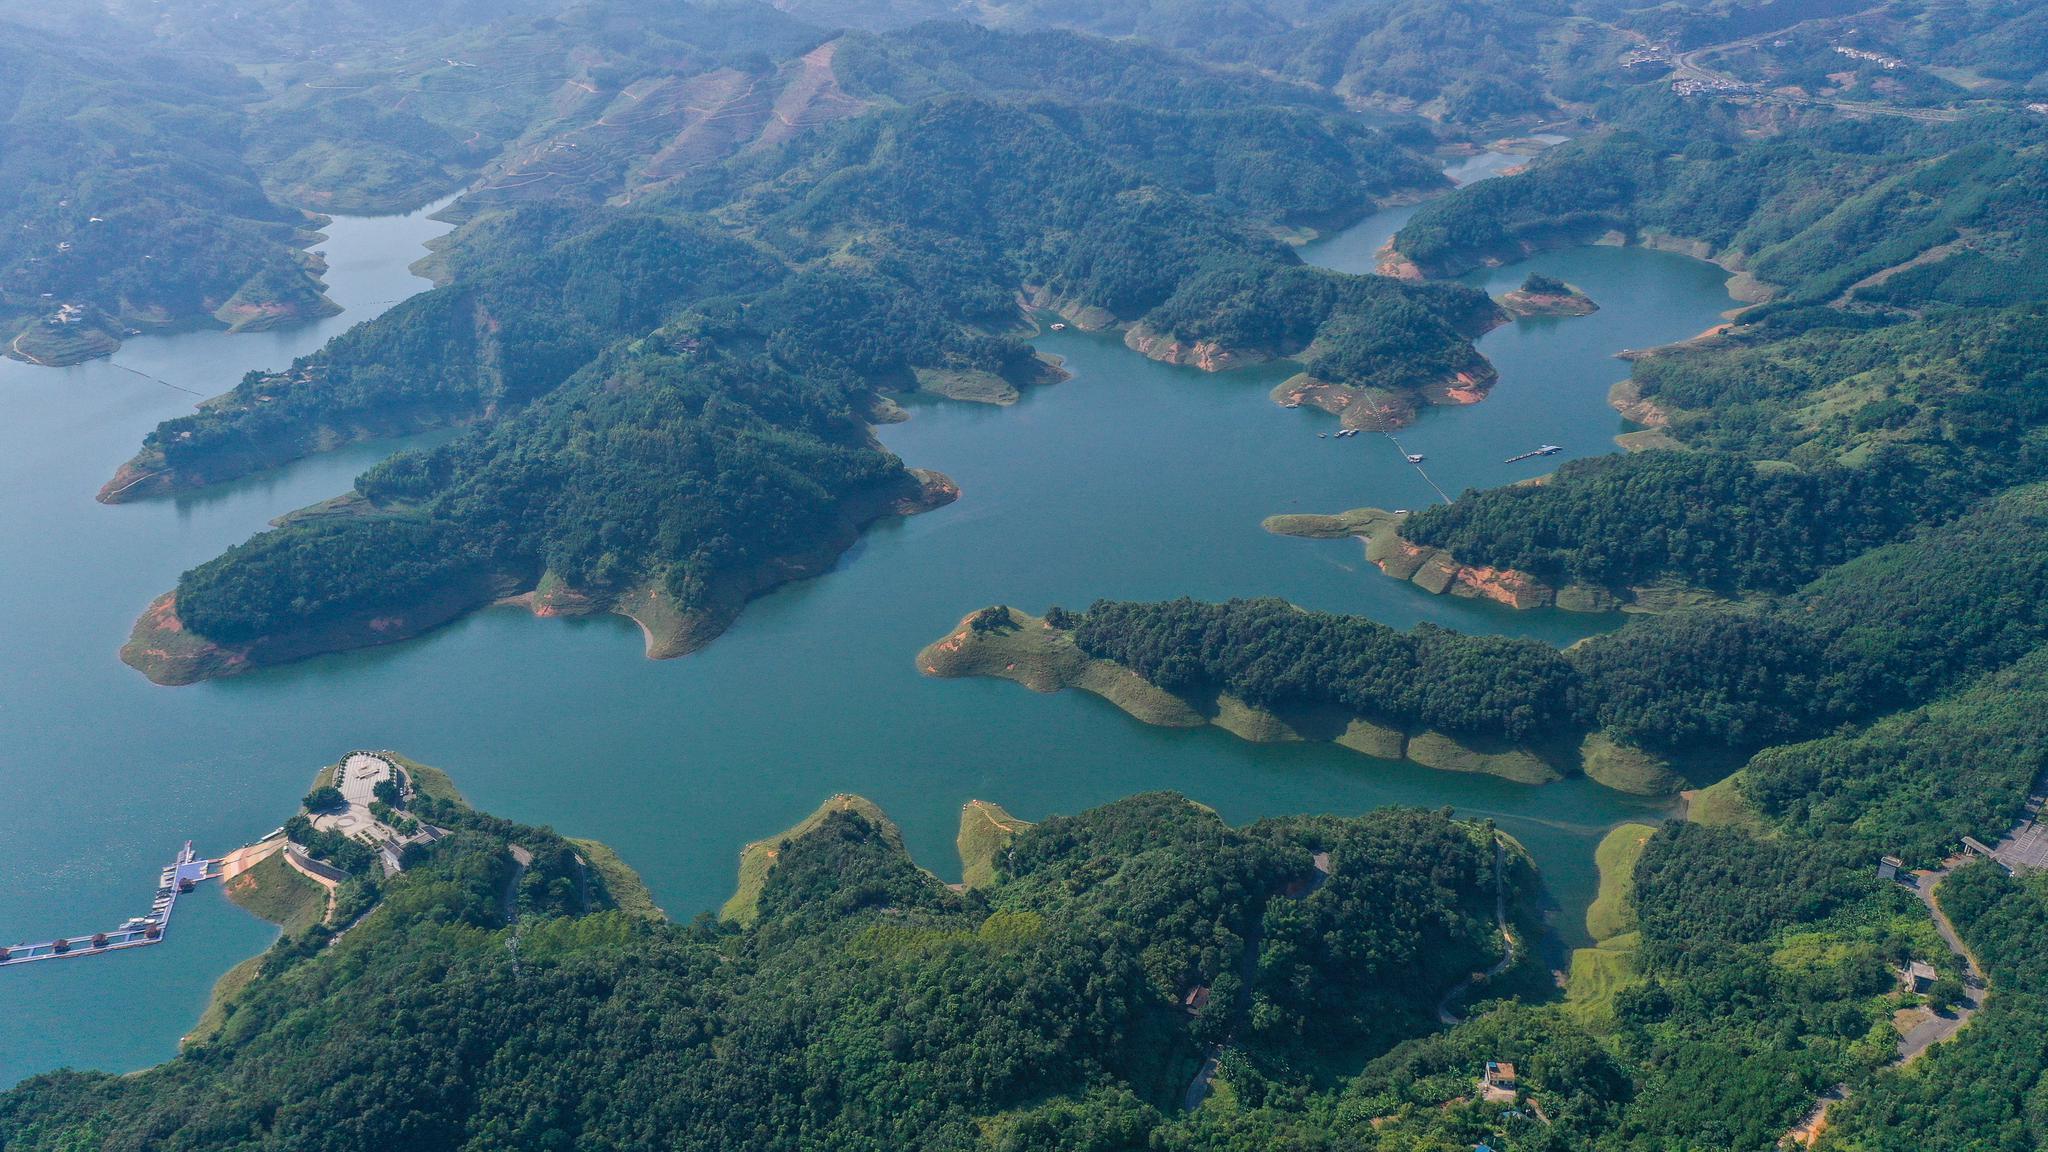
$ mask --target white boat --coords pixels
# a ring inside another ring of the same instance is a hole
[[[1407,454],[1405,458],[1410,464],[1418,464],[1424,461],[1425,457],[1423,454]]]

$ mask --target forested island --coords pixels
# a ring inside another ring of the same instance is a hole
[[[1565,317],[1590,315],[1599,308],[1583,291],[1562,280],[1541,274],[1531,273],[1517,289],[1504,295],[1499,301],[1504,309],[1517,316],[1534,317],[1538,316]]]

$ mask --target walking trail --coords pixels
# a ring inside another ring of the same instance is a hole
[[[1496,963],[1483,972],[1476,972],[1447,992],[1438,1005],[1437,1014],[1440,1021],[1449,1027],[1463,1022],[1463,1017],[1455,1013],[1452,1006],[1455,1001],[1473,988],[1498,976],[1509,968],[1516,959],[1518,944],[1509,925],[1505,910],[1505,847],[1497,835],[1494,842],[1495,852],[1494,874],[1496,894],[1496,918],[1498,930],[1504,943],[1503,955]]]

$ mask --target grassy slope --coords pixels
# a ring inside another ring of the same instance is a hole
[[[963,808],[956,842],[963,869],[962,873],[964,886],[971,889],[991,886],[996,881],[995,858],[1018,833],[1029,827],[1030,823],[1013,817],[999,805],[981,800],[971,800]]]
[[[601,875],[613,900],[621,911],[636,917],[658,920],[667,919],[666,912],[657,905],[651,892],[637,873],[609,846],[597,840],[570,838],[570,842],[589,865]]]
[[[206,1043],[217,1037],[225,1027],[233,1013],[232,1001],[256,979],[261,969],[263,957],[259,954],[248,958],[234,966],[214,984],[208,1004],[194,1029],[181,1040],[181,1047],[189,1047]]]
[[[1632,930],[1636,926],[1633,904],[1634,870],[1655,828],[1646,824],[1626,823],[1615,828],[1601,842],[1596,849],[1599,884],[1596,897],[1586,912],[1586,929],[1597,940],[1606,940]]]
[[[448,774],[437,768],[417,762],[396,753],[386,751],[379,754],[389,758],[407,773],[415,792],[468,808],[468,803]]]
[[[327,892],[286,865],[281,853],[272,855],[228,882],[224,891],[230,900],[251,913],[280,926],[285,935],[297,935],[321,920],[327,908]],[[184,1046],[206,1043],[219,1035],[233,1013],[232,1001],[257,977],[263,960],[262,954],[244,959],[219,978],[211,991],[209,1001],[193,1031],[180,1042]],[[319,779],[326,780],[328,770],[323,768]]]
[[[948,636],[919,652],[918,665],[926,674],[944,677],[990,676],[1013,680],[1037,692],[1054,692],[1064,688],[1076,688],[1095,693],[1141,721],[1161,726],[1194,727],[1209,721],[1192,706],[1120,666],[1086,656],[1065,632],[1049,628],[1042,619],[1014,609],[1010,610],[1019,627],[1002,631],[974,632],[964,618]]]
[[[288,934],[298,934],[319,921],[325,913],[327,897],[325,890],[287,865],[281,853],[274,853],[227,883],[225,891],[230,900],[251,913],[278,925]]]
[[[1709,826],[1732,827],[1762,838],[1771,832],[1761,815],[1741,792],[1738,772],[1709,787],[1685,793],[1685,818],[1692,822]]]
[[[1638,942],[1633,904],[1633,876],[1636,865],[1655,829],[1649,825],[1630,823],[1613,828],[1596,849],[1599,882],[1597,896],[1586,912],[1586,925],[1597,944],[1573,952],[1567,988],[1567,1003],[1583,1023],[1598,1029],[1612,1022],[1613,1000],[1634,978],[1633,954]]]
[[[1660,796],[1677,794],[1687,782],[1664,759],[1615,741],[1600,732],[1588,734],[1581,746],[1581,762],[1586,775],[1607,787],[1633,795]]]

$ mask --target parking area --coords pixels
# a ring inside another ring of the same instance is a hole
[[[1993,856],[2012,871],[2027,871],[2048,869],[2048,829],[2037,820],[2029,820],[2016,828],[1994,847]]]

